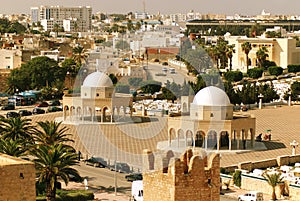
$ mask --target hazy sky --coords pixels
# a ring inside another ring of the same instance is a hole
[[[300,15],[300,0],[205,0],[145,0],[146,11],[152,14],[155,14],[159,12],[165,14],[176,13],[180,12],[185,13],[191,10],[205,14],[209,13],[222,14],[226,14],[230,15],[237,14],[253,15],[261,13],[262,9],[273,14],[287,14]],[[100,11],[110,13],[125,13],[139,11],[143,11],[143,0],[46,0],[11,0],[13,1],[6,0],[1,2],[0,13],[5,14],[18,14],[22,13],[26,14],[30,14],[30,7],[44,5],[76,6],[80,5],[85,6],[90,5],[93,9],[93,13]]]

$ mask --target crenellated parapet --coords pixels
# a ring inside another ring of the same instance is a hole
[[[160,201],[184,200],[187,196],[191,201],[210,199],[217,201],[219,200],[220,186],[220,159],[219,154],[214,153],[207,155],[207,152],[195,153],[190,149],[185,151],[181,156],[177,157],[176,153],[169,151],[159,154],[155,154],[149,150],[144,151],[143,181],[144,185],[144,200],[162,200]]]

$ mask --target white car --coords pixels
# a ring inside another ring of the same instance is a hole
[[[239,195],[238,197],[238,201],[261,201],[265,200],[263,198],[263,193],[261,192],[252,191],[250,192],[249,192],[243,195]]]

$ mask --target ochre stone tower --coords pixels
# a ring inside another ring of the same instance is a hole
[[[171,151],[164,153],[163,156],[155,156],[150,150],[144,150],[143,173],[143,181],[144,201],[151,201],[155,200],[164,201],[219,201],[220,199],[220,158],[219,154],[214,153],[207,156],[206,152],[204,152],[197,154],[190,149],[183,154],[180,159],[174,157],[174,153]]]

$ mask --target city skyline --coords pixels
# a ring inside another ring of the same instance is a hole
[[[30,14],[30,7],[34,7],[42,5],[57,6],[55,5],[64,6],[91,6],[93,10],[93,13],[99,12],[110,13],[124,13],[140,11],[144,10],[143,2],[145,1],[145,11],[151,14],[156,14],[159,12],[163,14],[182,13],[186,13],[191,10],[205,14],[221,14],[232,15],[236,14],[247,15],[259,15],[263,9],[264,10],[274,15],[279,15],[283,14],[288,15],[300,15],[298,8],[300,5],[300,1],[294,0],[289,0],[289,3],[281,0],[272,0],[272,2],[264,0],[241,1],[233,0],[222,1],[218,0],[205,1],[185,0],[186,1],[178,0],[167,0],[163,1],[155,0],[110,0],[109,2],[102,0],[91,0],[79,1],[67,0],[63,1],[59,0],[52,0],[50,3],[43,0],[15,0],[14,3],[10,2],[3,2],[0,11],[1,14]]]

